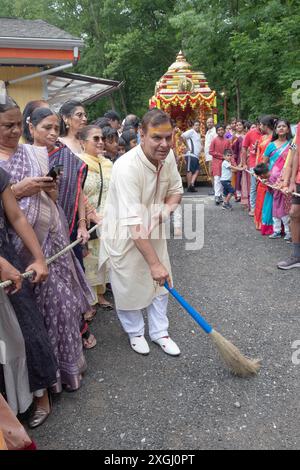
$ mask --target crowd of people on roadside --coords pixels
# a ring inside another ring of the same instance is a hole
[[[132,349],[141,354],[149,354],[149,347],[143,335],[144,327],[140,309],[148,307],[150,337],[169,355],[177,356],[181,351],[168,335],[167,296],[163,288],[164,282],[171,283],[169,261],[165,244],[157,241],[157,254],[151,244],[129,239],[106,244],[104,252],[99,229],[103,219],[107,199],[114,206],[119,205],[130,214],[132,201],[138,200],[147,207],[158,201],[168,206],[167,217],[174,212],[174,220],[182,221],[178,210],[182,192],[182,184],[177,168],[174,147],[174,126],[167,115],[158,109],[145,114],[142,123],[136,115],[128,115],[123,122],[115,111],[109,111],[90,124],[85,107],[78,101],[67,101],[56,114],[45,101],[34,101],[27,104],[23,112],[12,98],[7,95],[0,105],[0,280],[11,280],[13,286],[0,290],[1,307],[0,324],[0,389],[14,413],[24,413],[30,409],[27,426],[34,428],[42,424],[51,413],[51,394],[79,390],[87,366],[83,350],[92,348],[97,344],[89,325],[99,310],[114,310],[111,279],[117,287],[114,294],[118,318],[129,336]],[[286,120],[264,115],[255,125],[237,119],[232,120],[230,128],[208,119],[204,147],[206,163],[213,180],[215,203],[227,210],[231,209],[230,199],[233,195],[254,218],[257,229],[273,238],[279,238],[284,233],[286,240],[293,241],[294,255],[279,266],[284,270],[300,266],[300,198],[288,195],[300,189],[300,171],[298,146],[300,128],[292,144],[291,127]],[[200,134],[200,123],[195,121],[193,128],[181,134],[182,141],[186,146],[187,190],[194,193],[199,170],[199,158],[203,144]],[[99,271],[100,256],[113,259],[120,252],[126,253],[125,260],[118,257],[112,276]],[[139,216],[129,214],[120,221],[119,229],[141,223]],[[48,266],[46,261],[71,243],[78,241],[74,249],[65,252]],[[30,280],[22,280],[21,275],[25,270],[34,272]],[[137,295],[135,284],[144,279]],[[94,226],[96,230],[90,235],[87,231]],[[158,214],[157,224],[161,223],[162,214]],[[141,253],[145,261],[141,268]]]
[[[110,282],[100,282],[98,274],[99,240],[97,229],[90,237],[88,229],[101,222],[113,166],[117,159],[136,146],[139,138],[138,130],[140,122],[136,115],[127,115],[122,124],[118,114],[112,110],[89,125],[85,107],[78,101],[67,101],[57,113],[53,112],[46,101],[33,101],[28,103],[22,113],[17,103],[8,96],[0,104],[0,189],[1,195],[0,218],[0,281],[12,280],[12,287],[0,290],[1,304],[0,327],[0,390],[5,396],[13,412],[22,414],[29,410],[28,426],[33,428],[43,423],[51,412],[51,393],[59,393],[63,390],[74,391],[80,387],[86,364],[83,350],[96,346],[96,339],[90,331],[89,324],[99,308],[103,310],[114,310]],[[79,244],[47,266],[46,260],[76,240],[81,240]],[[35,273],[30,281],[22,281],[20,274],[26,270]]]
[[[290,123],[287,120],[270,115],[266,115],[257,119],[255,123],[233,118],[230,125],[215,124],[212,117],[207,120],[207,129],[204,142],[201,142],[200,129],[200,121],[195,121],[193,127],[182,134],[181,138],[187,146],[186,161],[188,192],[197,192],[195,185],[199,172],[199,156],[203,150],[208,173],[211,177],[215,199],[215,204],[226,210],[233,210],[230,201],[232,197],[246,209],[250,217],[254,217],[255,228],[271,239],[279,239],[283,238],[288,242],[292,242],[294,249],[292,257],[278,264],[279,269],[289,269],[300,266],[299,235],[298,231],[299,219],[298,208],[300,204],[299,189],[299,165],[297,147],[299,136],[293,135]],[[299,124],[296,133],[300,133]]]

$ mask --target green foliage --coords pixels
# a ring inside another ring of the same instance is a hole
[[[175,14],[170,20],[174,27],[180,31],[185,52],[195,68],[201,69],[205,72],[211,86],[219,91],[226,90],[231,115],[238,113],[245,118],[254,118],[263,113],[274,113],[285,116],[293,121],[299,120],[299,108],[292,100],[292,83],[300,77],[299,47],[300,43],[300,19],[299,0],[211,0],[182,2],[178,0]]]
[[[219,92],[226,91],[231,116],[238,113],[245,118],[253,118],[262,113],[276,113],[295,121],[299,120],[299,106],[291,100],[295,89],[294,81],[300,80],[300,0],[151,0],[56,0],[0,0],[0,16],[12,16],[32,19],[41,18],[84,39],[86,46],[76,70],[81,73],[125,81],[125,100],[128,111],[141,115],[148,108],[148,100],[152,96],[156,82],[173,62],[178,51],[182,47],[193,68],[204,72],[211,87]],[[95,117],[112,106],[108,98],[90,106],[90,116]],[[115,98],[117,109],[122,109],[120,97],[117,93]],[[222,110],[222,99],[219,95],[219,106]]]

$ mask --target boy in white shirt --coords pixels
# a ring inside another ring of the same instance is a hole
[[[244,167],[242,166],[233,166],[231,163],[233,157],[233,153],[231,149],[225,149],[224,154],[224,160],[222,164],[222,172],[220,181],[223,187],[223,191],[224,201],[222,205],[222,209],[232,210],[232,207],[229,201],[235,192],[235,190],[232,186],[231,182],[232,178],[232,171],[236,172],[239,171],[243,171]]]

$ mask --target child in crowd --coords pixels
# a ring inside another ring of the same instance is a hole
[[[133,128],[129,128],[122,133],[121,137],[125,143],[125,147],[127,153],[129,151],[133,148],[138,145],[137,142],[137,135],[134,129]]]
[[[215,205],[219,205],[223,201],[222,196],[222,185],[220,180],[221,178],[223,157],[225,149],[231,149],[231,141],[224,138],[225,130],[225,126],[219,123],[216,127],[217,136],[213,139],[210,146],[209,153],[212,157],[212,174],[214,178]]]
[[[232,209],[230,202],[231,198],[235,192],[231,182],[232,178],[232,171],[236,172],[239,171],[243,171],[244,167],[240,166],[233,166],[232,163],[233,153],[231,149],[225,149],[223,156],[224,160],[222,164],[222,172],[220,181],[223,187],[223,193],[224,201],[222,205],[222,209]]]
[[[119,157],[125,154],[126,152],[126,144],[125,140],[121,137],[119,137],[118,153]]]
[[[268,180],[269,176],[270,176],[270,172],[269,172],[267,164],[263,163],[261,163],[255,166],[254,171],[255,175],[259,177],[263,180]]]
[[[104,151],[105,157],[111,161],[113,163],[115,162],[118,157],[119,138],[117,130],[110,127],[104,127],[102,130],[104,145]]]
[[[291,241],[291,234],[289,225],[290,219],[288,212],[288,208],[286,203],[286,196],[279,190],[273,189],[268,186],[268,191],[273,192],[273,205],[272,209],[273,217],[273,234],[269,235],[269,239],[277,239],[281,238],[282,226],[283,223],[285,235],[284,239],[289,242]],[[278,175],[275,171],[273,172],[268,170],[268,166],[264,163],[262,163],[257,165],[254,169],[254,173],[266,182],[272,185],[276,184],[278,179]]]

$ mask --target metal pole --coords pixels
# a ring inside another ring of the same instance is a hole
[[[73,63],[69,63],[54,68],[45,70],[41,72],[33,73],[35,74],[28,75],[12,80],[6,82],[6,85],[9,85],[17,83],[28,80],[33,78],[40,77],[53,74],[53,73],[73,67]]]

